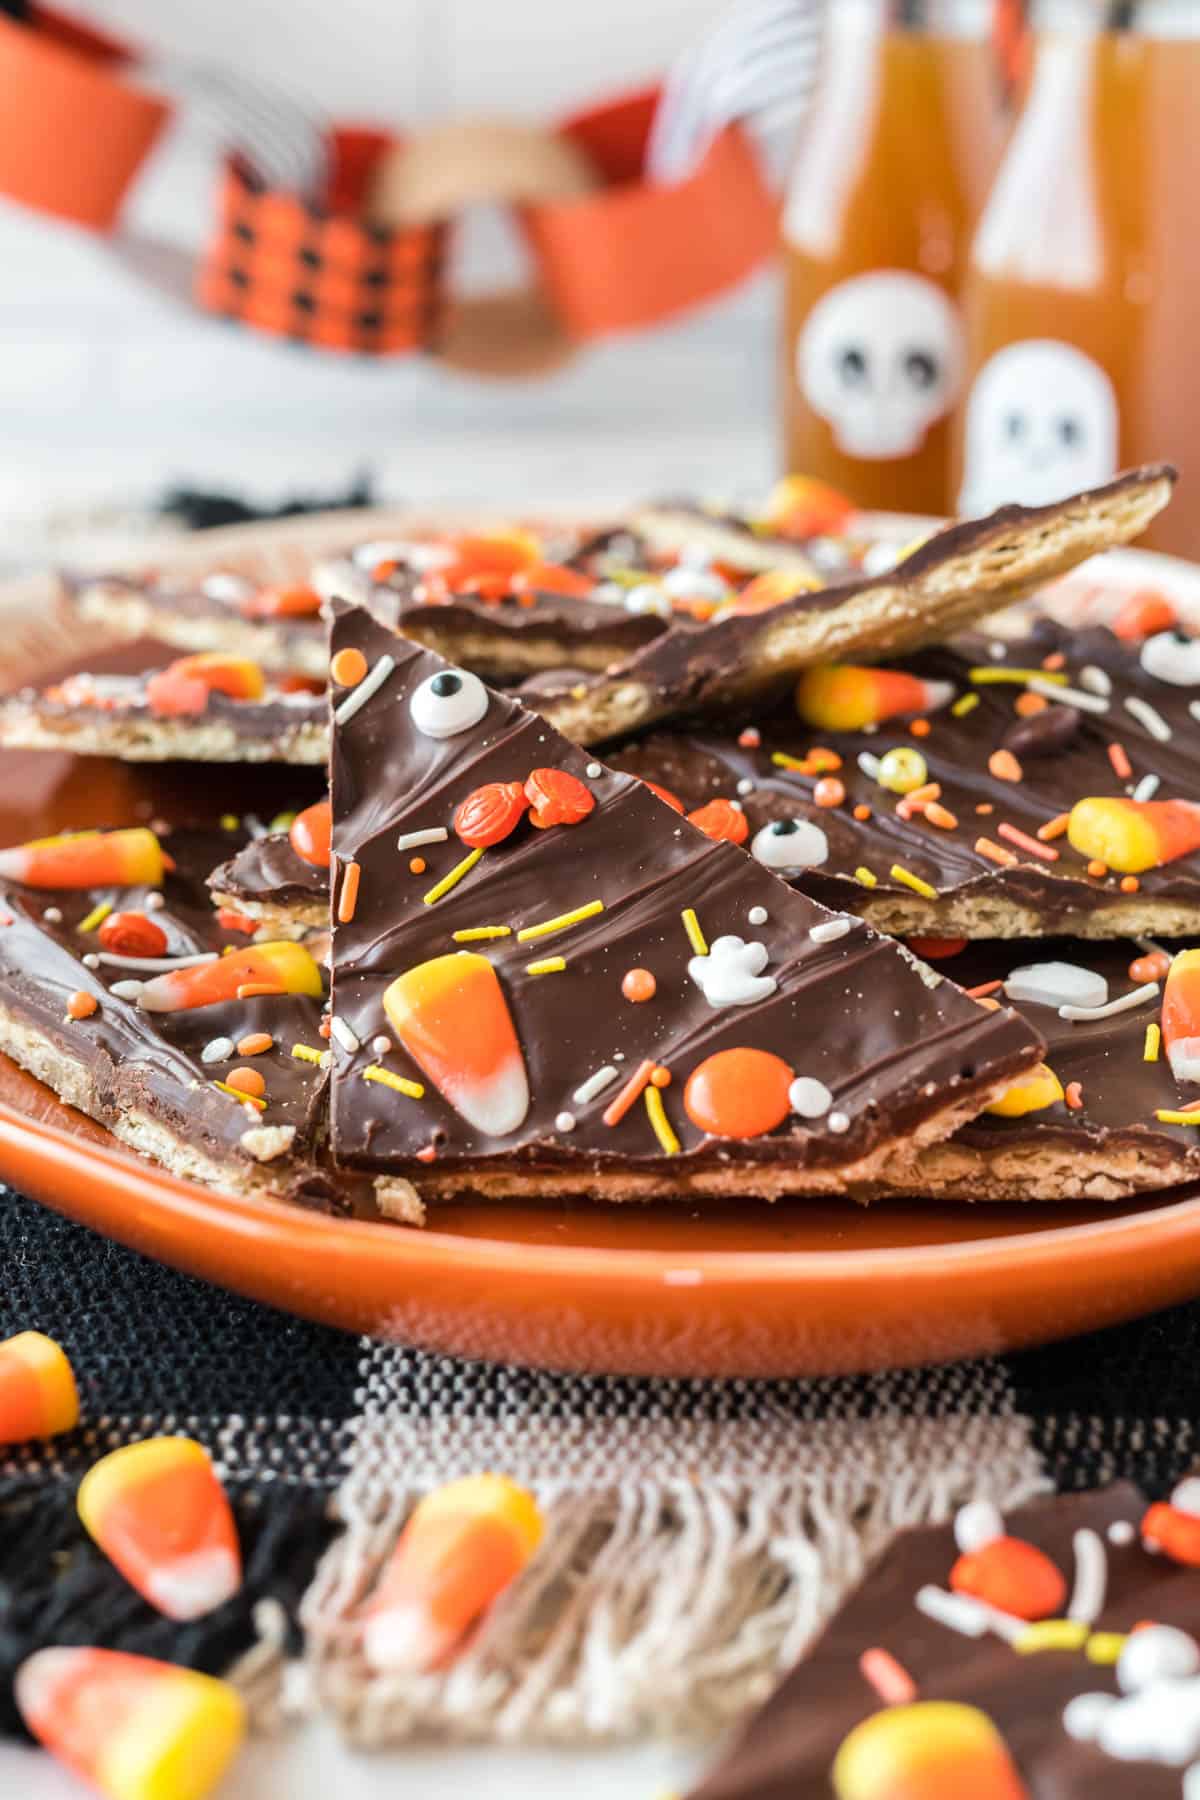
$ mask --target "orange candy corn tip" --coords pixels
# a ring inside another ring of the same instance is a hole
[[[844,1739],[831,1770],[833,1791],[838,1800],[973,1800],[1028,1800],[1028,1792],[993,1722],[978,1708],[954,1702],[922,1701],[889,1708],[868,1717]]]
[[[897,670],[849,665],[829,664],[809,669],[796,685],[795,696],[796,711],[804,722],[818,729],[852,731],[893,718],[927,713],[944,707],[954,695],[953,684],[943,681],[925,680]]]
[[[51,1437],[75,1428],[79,1417],[78,1393],[70,1362],[60,1347],[51,1339],[36,1331],[27,1331],[0,1343],[0,1445]]]
[[[137,1005],[154,1012],[188,1010],[236,998],[240,986],[261,984],[278,987],[287,993],[320,998],[323,992],[321,972],[309,951],[298,943],[283,941],[252,946],[208,963],[168,971],[143,985]]]
[[[1135,874],[1167,864],[1200,848],[1200,805],[1184,800],[1149,801],[1141,802],[1119,797],[1088,797],[1076,803],[1069,816],[1067,835],[1071,846],[1082,856],[1105,863],[1113,872]]]
[[[17,1705],[29,1730],[50,1753],[109,1800],[202,1800],[215,1788],[239,1748],[247,1729],[242,1699],[230,1685],[206,1675],[147,1658],[99,1649],[54,1647],[34,1653],[18,1670],[14,1686]]]
[[[109,832],[89,832],[38,839],[0,851],[0,877],[38,888],[78,889],[105,886],[160,885],[164,874],[164,857],[157,838],[149,829],[139,827]]]
[[[529,1107],[529,1088],[523,1057],[503,989],[491,963],[482,955],[460,951],[419,964],[395,979],[383,994],[383,1009],[401,1044],[449,1104],[477,1131],[497,1138],[520,1128]]]
[[[373,1668],[416,1672],[432,1668],[446,1659],[470,1629],[533,1558],[543,1535],[543,1520],[533,1496],[504,1476],[488,1474],[461,1479],[433,1492],[418,1504],[403,1531],[365,1616],[364,1653]]]
[[[158,1438],[126,1446],[101,1459],[85,1474],[77,1495],[79,1516],[91,1536],[133,1587],[165,1616],[182,1621],[202,1617],[230,1598],[241,1586],[241,1561],[236,1529],[229,1503],[204,1447],[186,1438]]]
[[[1161,1017],[1162,1037],[1172,1074],[1180,1082],[1200,1082],[1200,950],[1193,949],[1180,952],[1173,957],[1165,979]]]

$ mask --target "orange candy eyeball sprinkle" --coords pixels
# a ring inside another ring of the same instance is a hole
[[[790,1114],[789,1090],[795,1077],[794,1069],[773,1053],[749,1047],[735,1047],[712,1055],[693,1069],[684,1089],[684,1108],[695,1126],[712,1136],[745,1139],[761,1136],[778,1127]]]

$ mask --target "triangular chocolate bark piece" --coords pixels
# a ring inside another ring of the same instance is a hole
[[[1010,1011],[984,1009],[892,942],[796,893],[731,842],[705,835],[635,779],[609,771],[511,699],[388,632],[361,610],[335,607],[333,658],[358,681],[334,688],[332,1126],[335,1158],[378,1174],[383,1205],[401,1217],[419,1218],[426,1197],[579,1194],[609,1200],[786,1195],[902,1186],[920,1146],[946,1136],[1039,1059],[1038,1037]],[[733,808],[709,827],[736,839],[741,815]]]

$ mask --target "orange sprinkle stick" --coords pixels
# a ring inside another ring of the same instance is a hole
[[[633,1106],[651,1080],[656,1065],[653,1059],[646,1059],[637,1068],[602,1115],[603,1123],[610,1127],[617,1125]]]
[[[974,848],[977,853],[999,866],[1013,866],[1018,860],[1015,854],[985,836],[980,836],[975,841]]]
[[[988,770],[995,779],[1020,783],[1023,777],[1023,770],[1018,760],[1011,751],[1001,748],[992,752],[988,760]]]
[[[1073,1081],[1067,1084],[1064,1094],[1065,1104],[1072,1110],[1080,1110],[1083,1106],[1082,1087],[1078,1081]]]
[[[956,829],[959,821],[956,815],[937,801],[933,801],[926,804],[924,811],[924,818],[927,823],[944,830],[951,830]]]
[[[274,1043],[273,1037],[269,1033],[262,1032],[248,1034],[239,1040],[235,1046],[238,1056],[250,1056],[262,1053],[272,1048]]]
[[[1066,833],[1070,819],[1070,813],[1060,813],[1039,827],[1036,834],[1039,840],[1046,842],[1057,838]]]
[[[1003,980],[996,979],[965,990],[968,996],[977,999],[984,998],[994,993],[1003,987]]]
[[[873,1647],[863,1652],[859,1660],[860,1672],[885,1706],[907,1705],[916,1699],[918,1691],[914,1680],[905,1668],[887,1651],[880,1647]]]
[[[998,835],[1034,856],[1047,862],[1056,862],[1059,858],[1059,852],[1025,833],[1005,820],[996,827]]]
[[[361,868],[358,862],[350,862],[345,867],[339,901],[337,918],[340,923],[350,923],[355,915],[361,876]]]
[[[1121,780],[1129,780],[1132,775],[1132,767],[1124,747],[1118,742],[1114,741],[1108,745],[1107,751],[1110,762],[1117,777]]]

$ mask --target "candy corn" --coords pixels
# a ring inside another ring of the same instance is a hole
[[[817,666],[805,672],[794,691],[797,714],[807,724],[822,730],[853,731],[894,718],[927,713],[945,706],[954,695],[953,684],[943,681],[925,680],[901,671],[862,666],[833,664]]]
[[[1077,802],[1070,812],[1067,837],[1073,848],[1087,858],[1100,861],[1119,873],[1137,873],[1172,862],[1200,848],[1200,804],[1182,800],[1138,801],[1126,798],[1090,797]]]
[[[1064,1098],[1064,1091],[1056,1074],[1044,1062],[1012,1083],[999,1098],[991,1103],[984,1111],[995,1116],[1014,1118],[1051,1106]]]
[[[844,530],[857,511],[852,501],[831,486],[813,477],[790,475],[776,482],[768,498],[762,521],[776,535],[806,539],[816,536],[833,535]]]
[[[532,1558],[542,1537],[543,1522],[533,1496],[503,1476],[491,1474],[463,1478],[433,1492],[417,1505],[402,1534],[366,1614],[363,1646],[368,1663],[379,1669],[417,1671],[428,1669],[443,1661]]]
[[[83,1476],[76,1503],[85,1528],[131,1585],[161,1612],[176,1620],[196,1619],[226,1602],[241,1586],[241,1561],[235,1525],[228,1501],[203,1446],[188,1438],[165,1437],[132,1444],[103,1457]]]
[[[1172,1073],[1177,1081],[1200,1082],[1200,949],[1180,951],[1172,960],[1164,984],[1161,1022],[1162,1036]]]
[[[218,652],[208,652],[181,657],[149,678],[146,689],[147,700],[152,712],[163,717],[203,714],[210,693],[218,692],[235,699],[250,700],[260,698],[266,686],[262,668],[251,659],[234,657]]]
[[[491,963],[478,953],[460,952],[425,961],[396,978],[383,994],[383,1008],[400,1042],[447,1102],[475,1129],[488,1136],[502,1136],[519,1128],[529,1107],[529,1088],[523,1057],[503,989]]]
[[[27,1331],[0,1343],[0,1444],[16,1443],[27,1439],[46,1438],[71,1430],[78,1422],[79,1410],[77,1390],[71,1366],[64,1352],[54,1341],[38,1332]]]
[[[973,1800],[1028,1800],[1028,1792],[999,1733],[986,1714],[972,1706],[948,1701],[921,1701],[889,1708],[867,1718],[844,1739],[832,1766],[832,1784],[837,1800]]]
[[[751,581],[732,599],[720,605],[713,617],[719,621],[727,617],[750,615],[771,609],[803,593],[819,590],[823,584],[817,574],[799,570],[777,569],[760,574]]]
[[[0,851],[0,878],[13,880],[37,888],[79,889],[105,886],[160,885],[164,872],[164,857],[157,838],[149,829],[139,827],[107,832],[84,832],[37,839]]]
[[[109,1800],[201,1800],[215,1788],[244,1739],[246,1721],[242,1699],[230,1685],[209,1676],[152,1659],[100,1649],[55,1647],[38,1651],[21,1665],[13,1683],[17,1704],[26,1726],[50,1753]]]
[[[321,971],[308,950],[295,942],[273,942],[246,948],[208,963],[169,971],[145,983],[138,998],[139,1007],[156,1012],[189,1010],[237,998],[240,989],[247,987],[320,997],[323,992]]]
[[[1147,1546],[1162,1550],[1176,1563],[1195,1568],[1200,1567],[1200,1479],[1193,1475],[1178,1483],[1171,1493],[1169,1501],[1156,1503],[1149,1508],[1142,1521],[1141,1538]]]

